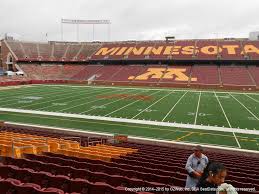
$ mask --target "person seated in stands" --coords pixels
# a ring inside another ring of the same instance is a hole
[[[190,155],[187,161],[185,168],[187,170],[188,176],[187,174],[186,184],[185,188],[195,188],[200,178],[203,174],[203,172],[209,161],[207,156],[202,153],[203,151],[203,150],[202,146],[198,145],[193,149],[194,151],[194,153]]]
[[[218,187],[225,182],[225,178],[227,175],[227,171],[224,165],[220,163],[216,162],[209,162],[207,166],[204,170],[204,172],[199,181],[197,185],[198,191],[198,193],[196,194],[224,194],[228,193],[225,191],[218,192]]]

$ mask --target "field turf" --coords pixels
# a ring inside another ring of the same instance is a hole
[[[0,93],[0,108],[5,108],[63,113],[71,113],[79,115],[88,115],[101,116],[113,118],[123,118],[139,120],[147,120],[163,122],[187,124],[185,128],[157,126],[109,121],[93,120],[77,118],[19,113],[10,111],[0,113],[0,119],[5,121],[36,124],[76,129],[100,132],[125,134],[133,136],[170,140],[208,144],[239,148],[255,150],[259,150],[259,136],[228,132],[222,132],[211,130],[200,130],[199,126],[206,126],[211,127],[216,126],[228,128],[236,128],[254,130],[259,130],[259,93],[219,92],[207,91],[167,89],[145,88],[113,87],[93,87],[62,85],[31,85],[33,86],[1,88]],[[197,125],[197,129],[188,128],[188,124]]]

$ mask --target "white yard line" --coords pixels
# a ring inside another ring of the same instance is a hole
[[[29,95],[29,96],[33,96],[35,95],[41,97],[52,95],[59,94],[59,93],[63,93],[65,91],[63,90],[54,92],[40,91],[31,91],[27,93],[26,91],[26,93],[22,93],[17,96],[17,92],[16,95],[15,93],[16,97],[9,100],[4,100],[5,98],[1,98],[0,96],[1,101],[4,101],[5,103],[11,101],[16,101],[21,99],[18,97],[23,97]],[[16,103],[11,103],[7,105],[3,105],[5,106],[8,106],[18,104],[18,102],[14,102]],[[6,97],[6,98],[10,98],[11,97]]]
[[[32,103],[28,105],[20,106],[18,108],[30,107],[31,106],[42,104],[51,102],[55,102],[56,101],[65,99],[73,97],[74,93],[73,95],[73,92],[68,92],[70,93],[66,93],[64,94],[58,95],[58,100],[57,98],[53,100],[45,101],[44,102]],[[47,99],[53,99],[54,96],[49,96],[51,97],[44,98]],[[67,96],[69,97],[61,98],[59,97],[63,97],[61,96]],[[85,91],[80,91],[82,92],[77,92],[80,93],[85,93]],[[61,93],[59,92],[57,93],[55,94],[57,94]],[[50,93],[46,94],[49,95],[49,94]],[[53,95],[52,93],[51,95]]]
[[[220,106],[223,113],[228,124],[231,129],[232,127],[228,118],[226,114],[220,101],[215,91],[214,90],[214,94]]]
[[[58,111],[62,112],[66,110],[72,109],[80,106],[88,104],[94,102],[99,101],[104,99],[97,99],[84,103],[78,104],[74,106],[65,108]],[[102,95],[105,94],[114,93],[115,92],[119,92],[117,91],[111,90],[113,91],[110,90],[107,92],[102,93]]]
[[[43,93],[41,94],[45,94],[47,92],[41,89],[41,90],[36,89],[38,90],[35,91],[35,90],[31,88],[31,90],[29,91],[22,91],[22,92],[20,91],[16,93],[11,93],[9,94],[4,96],[0,96],[1,101],[3,101],[3,100],[6,102],[8,101],[15,100],[17,99],[14,99],[18,96],[31,95],[38,94],[36,95]],[[15,95],[14,98],[11,99],[10,98],[12,95]],[[57,93],[55,92],[57,91],[53,92],[55,90],[49,92]],[[3,99],[10,99],[11,100],[6,100]],[[14,92],[13,90],[12,92]]]
[[[196,126],[197,120],[199,109],[201,96],[201,92],[200,92],[198,101],[197,106],[195,117],[194,125],[195,124]]]
[[[103,116],[108,116],[123,109],[133,104],[136,104],[134,103],[141,101],[139,100],[132,102],[124,106],[109,113]],[[153,95],[161,91],[156,91],[156,92],[149,94],[152,95]]]
[[[258,103],[259,103],[259,100],[257,100],[246,94],[245,95],[254,101]]]
[[[117,118],[98,116],[94,116],[84,115],[65,113],[50,112],[42,111],[26,110],[18,109],[4,108],[0,108],[0,111],[5,112],[23,113],[30,114],[42,115],[51,116],[63,117],[72,118],[77,118],[93,120],[110,121],[115,122],[126,123],[141,124],[157,126],[173,127],[180,128],[191,129],[195,129],[209,131],[232,132],[243,134],[246,134],[259,135],[259,130],[252,130],[233,128],[220,127],[212,126],[206,126],[200,125],[186,124],[161,122],[155,121],[139,120],[133,119]]]
[[[69,103],[80,100],[81,99],[87,99],[94,96],[95,95],[100,93],[98,92],[103,92],[103,90],[101,90],[97,89],[93,91],[88,93],[89,92],[78,95],[73,96],[73,97],[77,97],[73,100],[69,101],[62,102],[65,103]],[[35,109],[36,110],[42,110],[50,107],[57,106],[55,105],[52,104],[52,105],[41,107],[43,108]],[[77,98],[78,97],[80,96],[85,96],[81,98]],[[67,98],[62,98],[64,99],[60,99],[58,100],[63,100]],[[88,96],[88,95],[93,94],[94,92],[94,95]],[[87,98],[86,96],[87,95]]]
[[[259,121],[259,118],[251,111],[242,103],[236,98],[234,96],[230,94],[229,95],[233,98],[242,106],[255,118]]]
[[[171,91],[170,93],[164,96],[150,105],[151,106],[146,107],[145,109],[139,112],[139,113],[132,117],[132,119],[136,118],[138,116],[144,112],[144,111],[148,110],[148,109],[162,100],[166,97],[173,93],[175,91]]]
[[[109,105],[114,103],[125,99],[126,98],[128,97],[124,97],[119,99],[103,104],[99,106],[104,106]],[[97,109],[97,107],[93,108],[92,108],[86,111],[84,111],[78,114],[81,114],[89,112],[93,110]],[[133,93],[133,95],[136,95],[142,92],[137,92],[139,93]]]
[[[228,123],[229,127],[231,127],[232,129],[232,127],[227,116],[221,103],[216,93],[214,91],[214,94],[218,102],[225,117]],[[241,146],[239,141],[236,136],[235,132],[232,132],[237,144],[240,149],[241,147]]]
[[[236,136],[235,132],[233,132],[233,135],[239,148],[241,148],[241,146],[239,141],[237,137]]]
[[[165,116],[162,120],[162,123],[168,116],[169,115],[170,115],[172,111],[173,111],[176,106],[188,92],[187,90],[178,100],[170,110]]]
[[[22,91],[17,91],[17,92],[14,90],[3,90],[3,92],[5,92],[0,94],[0,98],[11,97],[9,96],[13,94],[14,91],[15,93],[16,94],[21,94],[26,93],[24,94],[29,93],[30,93],[34,91],[34,89],[33,88],[29,88],[32,90],[26,91],[28,90]],[[41,89],[40,91],[42,91]]]

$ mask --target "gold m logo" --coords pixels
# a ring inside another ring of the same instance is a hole
[[[189,76],[184,73],[186,73],[186,69],[182,68],[148,68],[147,72],[143,74],[136,76],[131,76],[127,79],[130,80],[140,80],[157,79],[169,79],[177,81],[187,81],[189,80]],[[197,81],[197,78],[191,78],[191,81]]]

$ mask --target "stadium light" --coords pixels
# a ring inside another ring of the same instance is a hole
[[[63,41],[64,38],[63,33],[63,24],[71,24],[76,25],[77,37],[77,41],[79,41],[79,25],[92,25],[93,29],[93,40],[94,42],[95,34],[95,25],[107,25],[108,27],[108,40],[110,40],[111,32],[111,21],[109,20],[85,20],[69,19],[61,19],[61,40]]]

